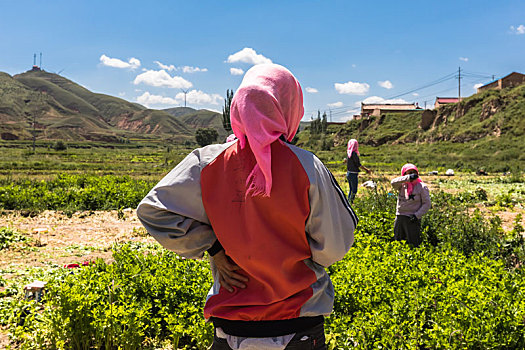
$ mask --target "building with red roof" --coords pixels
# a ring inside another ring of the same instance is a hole
[[[434,107],[437,108],[443,105],[454,103],[457,103],[459,100],[459,98],[455,97],[436,97]]]

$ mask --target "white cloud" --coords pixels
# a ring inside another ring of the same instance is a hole
[[[338,102],[332,103],[327,104],[327,106],[333,108],[342,107],[343,105],[343,103],[339,101]]]
[[[525,34],[525,25],[522,24],[517,27],[513,26],[510,27],[511,31],[516,34],[519,35]]]
[[[393,84],[388,80],[384,80],[386,81],[380,81],[378,82],[379,86],[380,86],[386,89],[391,89],[393,88]]]
[[[381,97],[377,96],[370,96],[361,101],[356,102],[355,105],[356,107],[361,106],[361,102],[367,104],[407,104],[411,103],[401,98],[393,99],[385,99]]]
[[[469,58],[465,57],[459,57],[459,60],[466,62],[470,61],[469,60]]]
[[[175,71],[177,68],[173,65],[166,65],[158,61],[154,61],[159,67],[160,68],[164,70],[171,71]]]
[[[306,92],[311,93],[318,93],[318,90],[314,88],[310,87],[307,87],[305,88]]]
[[[190,73],[203,72],[207,72],[208,70],[207,68],[203,68],[187,66],[184,66],[179,68],[184,72],[182,73]]]
[[[127,96],[126,95],[126,93],[124,92],[120,92],[117,94],[121,97]]]
[[[412,95],[417,97],[418,96],[420,95],[417,93],[412,93]]]
[[[230,71],[231,75],[243,75],[244,73],[243,69],[237,68],[230,68]]]
[[[367,83],[363,83],[353,82],[350,81],[346,83],[336,83],[334,84],[335,88],[339,94],[365,95],[369,90],[370,86]]]
[[[183,105],[185,101],[185,97],[183,92],[178,92],[174,98],[157,95],[150,94],[149,92],[145,92],[135,100],[139,103],[148,107],[152,106],[167,105]],[[198,90],[190,90],[186,95],[186,104],[189,105],[207,105],[205,104],[218,105],[222,101],[222,97],[217,94],[207,94],[202,91]]]
[[[219,94],[207,94],[202,91],[198,90],[192,90],[187,93],[186,98],[187,104],[198,104],[196,105],[209,104],[217,105],[224,100],[222,98]],[[183,103],[184,101],[184,93],[180,92],[174,97],[179,101]]]
[[[149,70],[145,72],[140,74],[135,78],[134,83],[136,85],[143,83],[147,85],[158,87],[179,88],[185,89],[189,88],[193,86],[193,84],[181,77],[177,76],[172,77],[164,70],[157,71],[153,70]]]
[[[273,63],[270,59],[262,55],[257,53],[254,49],[250,48],[243,48],[242,50],[235,53],[229,56],[227,60],[228,63],[235,63],[240,62],[252,64],[254,65],[268,63]]]
[[[358,66],[355,64],[350,65],[354,68],[356,68]]]
[[[360,113],[360,108],[356,108],[354,109],[346,110],[343,115],[334,116],[333,121],[344,122],[349,121],[347,120],[352,120],[354,115]]]
[[[153,61],[163,70],[172,71],[176,71],[180,70],[184,73],[186,73],[207,72],[208,70],[207,68],[203,68],[188,66],[177,67],[173,65],[167,65],[162,63],[158,61]]]
[[[102,65],[116,68],[124,68],[135,69],[141,66],[141,61],[135,58],[131,58],[126,62],[116,58],[111,58],[107,56],[103,53],[100,57],[100,61]]]
[[[147,107],[155,105],[177,105],[180,103],[176,99],[168,97],[166,97],[158,95],[153,95],[148,92],[144,92],[141,96],[137,97],[136,101],[141,104],[147,106]]]
[[[477,85],[476,83],[473,87],[474,90],[476,90],[480,87],[484,85],[485,84],[479,83]]]

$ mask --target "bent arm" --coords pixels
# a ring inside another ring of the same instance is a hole
[[[405,175],[393,179],[392,181],[391,179],[391,183],[395,190],[399,191],[404,183],[410,181],[410,175]]]
[[[165,248],[187,258],[202,258],[204,252],[212,247],[217,240],[203,207],[200,184],[201,163],[199,149],[191,153],[155,186],[141,202],[137,209],[137,216],[150,234]]]
[[[360,168],[364,170],[368,173],[371,173],[371,171],[368,167],[367,169],[364,165],[361,165]]]

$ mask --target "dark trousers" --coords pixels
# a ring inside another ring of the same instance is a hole
[[[323,323],[304,331],[297,332],[288,344],[285,349],[288,350],[326,350],[324,327]],[[226,340],[227,339],[218,338],[215,334],[211,350],[231,350]]]
[[[411,221],[408,216],[401,215],[397,215],[395,220],[394,227],[394,239],[399,241],[403,240],[416,247],[420,245],[422,241],[421,234],[421,221],[419,220]]]
[[[356,173],[347,172],[346,177],[349,184],[349,189],[348,200],[351,204],[352,203],[357,193],[358,189],[358,174]]]

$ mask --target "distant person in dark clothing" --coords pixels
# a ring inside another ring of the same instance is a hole
[[[425,183],[421,181],[417,167],[409,163],[403,166],[401,172],[402,176],[396,178],[391,181],[392,186],[399,191],[397,203],[396,216],[394,227],[394,240],[404,240],[416,247],[420,245],[422,240],[421,235],[421,217],[431,208],[431,202],[428,188]]]
[[[367,168],[360,163],[358,147],[358,142],[354,139],[350,139],[348,143],[347,150],[347,156],[346,160],[347,168],[347,172],[346,176],[349,184],[349,190],[348,199],[351,204],[357,193],[358,187],[358,174],[361,168],[370,174],[371,170]]]

